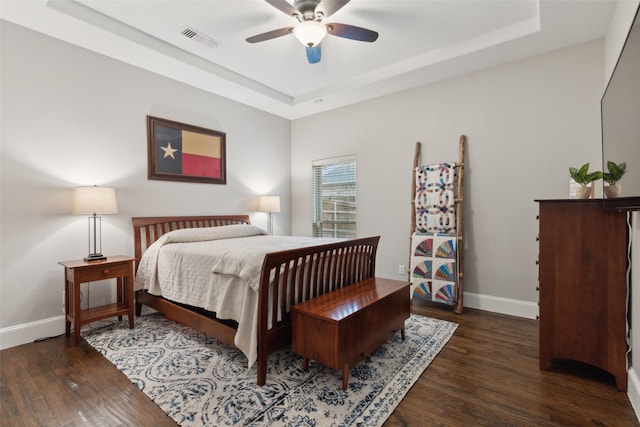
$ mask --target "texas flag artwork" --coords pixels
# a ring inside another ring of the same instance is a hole
[[[154,157],[150,167],[155,170],[150,171],[150,178],[201,182],[222,183],[226,182],[224,161],[225,149],[225,134],[219,132],[168,121],[161,119],[149,118],[156,120],[150,125],[150,156]]]

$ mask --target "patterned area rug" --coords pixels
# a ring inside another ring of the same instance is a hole
[[[83,329],[82,336],[109,360],[173,419],[182,426],[252,426],[256,425],[283,426],[381,426],[453,334],[457,324],[412,314],[405,326],[406,338],[403,342],[399,332],[372,354],[351,369],[348,390],[342,390],[341,372],[310,361],[308,373],[302,370],[302,358],[285,348],[270,354],[266,386],[256,386],[256,366],[248,371],[246,357],[239,351],[155,313],[137,318],[135,329],[129,330],[127,321],[109,321],[97,322]]]

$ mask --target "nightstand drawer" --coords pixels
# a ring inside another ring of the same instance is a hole
[[[79,273],[79,280],[81,283],[126,276],[128,275],[128,269],[129,263],[121,263],[123,264],[97,265],[94,267],[82,268]]]

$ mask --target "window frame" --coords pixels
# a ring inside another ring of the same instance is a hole
[[[352,238],[357,237],[357,161],[355,155],[342,156],[317,160],[312,160],[312,236],[317,237]],[[330,173],[330,167],[345,168],[346,172],[337,173],[332,177],[333,181],[323,181],[322,177]],[[332,211],[322,206],[333,202],[333,219],[327,219],[326,214]],[[342,177],[349,178],[352,174],[353,180],[339,181]],[[339,203],[342,210],[336,209]],[[328,193],[333,193],[331,197]]]

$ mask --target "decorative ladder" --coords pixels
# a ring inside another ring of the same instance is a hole
[[[463,310],[464,259],[463,206],[463,192],[464,160],[466,140],[466,135],[459,136],[459,157],[456,169],[455,199],[454,199],[456,214],[456,244],[457,260],[456,264],[457,268],[457,299],[454,308],[454,313],[461,314]],[[412,173],[411,192],[411,227],[409,239],[410,241],[410,258],[412,253],[411,242],[411,237],[416,231],[416,205],[415,201],[416,189],[416,170],[421,163],[421,143],[416,141]],[[409,268],[408,275],[410,281],[412,272]],[[410,259],[409,265],[412,264]]]

